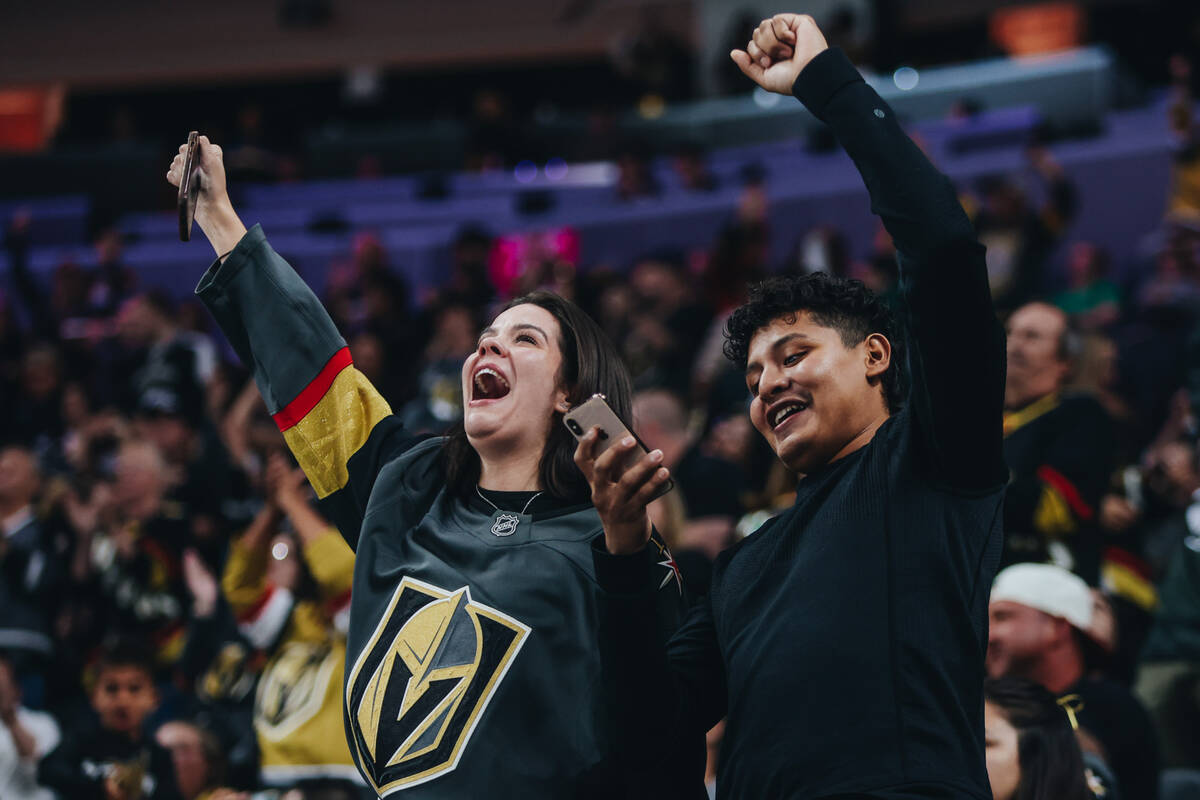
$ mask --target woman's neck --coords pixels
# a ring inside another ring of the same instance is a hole
[[[497,491],[536,491],[543,488],[540,484],[540,469],[541,453],[519,453],[499,454],[492,456],[486,456],[480,453],[481,469],[479,484],[482,488]]]

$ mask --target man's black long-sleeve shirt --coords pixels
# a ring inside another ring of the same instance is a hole
[[[648,751],[654,739],[709,726],[727,716],[718,775],[718,796],[739,798],[820,797],[860,793],[882,798],[991,798],[985,767],[982,716],[988,597],[1000,554],[1003,493],[1007,475],[1002,456],[1004,345],[989,294],[983,251],[952,187],[901,130],[892,112],[838,50],[819,54],[798,77],[793,93],[832,129],[863,175],[873,206],[896,242],[902,276],[900,312],[908,332],[910,395],[865,447],[801,480],[795,505],[717,559],[711,593],[663,648],[648,612],[655,582],[642,559],[608,555],[599,539],[593,555],[609,597],[600,630],[601,646],[631,753]]]

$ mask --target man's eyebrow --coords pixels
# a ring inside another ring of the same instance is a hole
[[[800,339],[811,341],[811,337],[804,333],[799,331],[789,333],[775,340],[768,348],[773,351],[795,340]],[[756,361],[747,363],[745,374],[748,378],[754,370],[761,370],[761,365]]]
[[[801,339],[810,340],[811,337],[802,332],[796,331],[781,337],[771,344],[771,348],[776,349],[796,339]]]

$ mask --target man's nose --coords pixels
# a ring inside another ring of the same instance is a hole
[[[776,395],[790,385],[791,381],[786,372],[782,370],[772,370],[765,371],[760,379],[760,395],[765,396],[769,396]]]

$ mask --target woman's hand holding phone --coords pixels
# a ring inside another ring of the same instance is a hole
[[[626,436],[597,456],[600,434],[599,425],[590,429],[579,441],[574,460],[591,486],[593,503],[604,526],[606,549],[612,554],[629,554],[642,550],[650,538],[651,526],[646,508],[670,481],[669,471],[662,465],[663,455],[661,450],[655,450],[633,459],[631,455],[640,448],[633,436]]]

